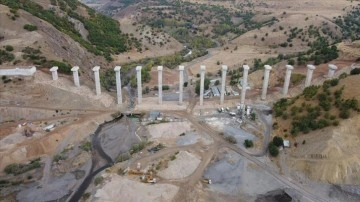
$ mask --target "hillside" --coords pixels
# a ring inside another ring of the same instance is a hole
[[[14,65],[21,66],[35,65],[39,67],[49,68],[54,65],[58,66],[61,73],[69,74],[71,66],[79,65],[83,75],[92,77],[92,73],[91,68],[96,65],[106,68],[115,66],[111,63],[113,55],[138,47],[141,45],[135,38],[131,38],[121,32],[118,22],[104,15],[98,13],[84,5],[76,1],[53,0],[49,1],[36,0],[32,1],[16,1],[0,0],[1,13],[0,34],[0,46],[3,47],[2,54],[6,56],[1,60],[0,66],[6,67],[10,67]]]
[[[273,133],[281,136],[285,139],[290,139],[292,146],[288,155],[284,155],[280,160],[280,164],[283,172],[295,174],[295,172],[303,173],[311,179],[323,181],[338,184],[354,184],[359,185],[360,181],[358,177],[360,170],[358,154],[360,150],[359,144],[360,140],[359,132],[360,128],[360,122],[359,108],[360,94],[357,90],[360,77],[359,75],[351,75],[345,78],[329,80],[320,87],[312,86],[305,89],[303,94],[292,99],[287,100],[283,99],[274,104],[274,115],[277,117],[273,125],[274,130]]]

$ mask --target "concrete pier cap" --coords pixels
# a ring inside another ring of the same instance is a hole
[[[179,66],[179,70],[182,71],[186,68],[183,66]]]
[[[162,71],[163,70],[163,66],[158,66],[157,69],[158,71]]]
[[[205,71],[206,70],[206,66],[205,65],[201,65],[200,68],[201,71]]]
[[[114,71],[120,71],[121,70],[121,66],[115,66]]]
[[[58,70],[58,66],[53,66],[50,70],[51,72],[56,71]]]
[[[339,68],[337,66],[333,64],[329,64],[328,67],[328,68],[332,70],[336,70]]]
[[[293,70],[295,68],[291,65],[286,65],[286,69],[291,70]]]
[[[227,71],[228,70],[228,66],[226,65],[222,65],[222,69],[223,71]]]
[[[243,69],[245,70],[249,70],[251,68],[247,65],[243,65]]]
[[[100,70],[100,66],[96,66],[91,70],[94,71],[99,71]]]
[[[143,66],[137,66],[136,69],[136,71],[141,71],[142,67]]]
[[[78,71],[79,70],[79,66],[74,66],[71,70],[71,71],[75,72],[73,71]]]
[[[264,68],[265,66],[265,70],[271,70],[273,68],[269,65],[265,65]]]
[[[315,70],[317,68],[313,65],[309,64],[308,63],[307,68],[311,70]]]

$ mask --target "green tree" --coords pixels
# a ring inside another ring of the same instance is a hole
[[[247,148],[253,147],[253,141],[248,139],[247,138],[244,142],[244,146]]]
[[[207,90],[209,89],[210,81],[209,79],[205,77],[204,82],[204,89]],[[195,91],[197,95],[200,95],[200,81],[199,79],[196,83]]]
[[[283,138],[281,137],[275,136],[273,139],[273,144],[278,147],[283,146]]]
[[[279,150],[277,146],[272,142],[270,142],[268,147],[270,155],[274,157],[278,156],[279,152]]]

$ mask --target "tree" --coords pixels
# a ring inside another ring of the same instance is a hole
[[[255,113],[251,113],[250,115],[250,119],[253,121],[255,121],[256,117],[256,114]]]
[[[216,85],[216,86],[220,84],[220,81],[218,80],[216,80],[214,85]]]
[[[353,69],[352,69],[350,73],[351,75],[355,75],[360,74],[360,68],[355,68]]]
[[[204,82],[204,89],[207,90],[209,89],[210,81],[209,79],[205,77]],[[199,79],[196,83],[195,91],[197,95],[200,95],[200,81]]]
[[[270,142],[268,147],[270,155],[274,157],[278,156],[279,152],[278,147],[276,145],[275,146],[273,142]]]
[[[273,139],[273,144],[278,147],[281,146],[283,146],[283,138],[281,137],[275,136]]]
[[[253,141],[248,139],[247,138],[244,142],[244,146],[247,148],[253,147]]]
[[[289,65],[295,65],[295,60],[293,59],[289,59],[288,62]]]

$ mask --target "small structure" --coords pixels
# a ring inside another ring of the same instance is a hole
[[[251,112],[251,107],[248,105],[246,108],[246,115],[249,116],[250,116]]]
[[[211,92],[212,92],[214,97],[216,97],[220,96],[220,93],[217,87],[216,86],[212,86],[214,87],[211,87]]]
[[[285,148],[289,148],[290,146],[290,141],[289,140],[285,140],[284,139],[283,144]]]
[[[55,128],[55,124],[51,124],[43,128],[44,131],[53,130]]]
[[[211,90],[206,90],[204,93],[204,98],[210,98],[211,94]]]
[[[33,66],[30,68],[18,68],[18,67],[14,69],[0,69],[0,75],[3,76],[33,76],[36,72],[36,68],[37,67]]]

